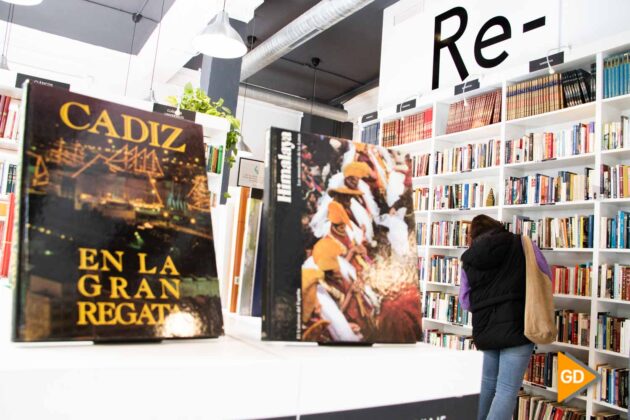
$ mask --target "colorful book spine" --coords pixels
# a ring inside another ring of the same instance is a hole
[[[449,107],[447,121],[446,134],[458,132],[497,123],[501,121],[501,106],[502,94],[500,89],[475,96],[458,102],[452,103]]]
[[[550,352],[546,353],[535,353],[531,355],[527,370],[525,372],[523,380],[529,383],[546,387],[557,389],[558,380],[557,376],[558,364],[558,354],[555,352]]]
[[[540,174],[530,175],[522,177],[510,177],[505,180],[505,190],[504,202],[508,205],[539,204],[546,204],[590,200],[595,198],[593,168],[584,168],[584,174],[578,174],[568,171],[559,171],[556,177]]]
[[[630,320],[627,318],[614,316],[608,313],[600,312],[597,316],[597,328],[595,342],[595,348],[601,350],[611,351],[627,356],[629,355],[630,339]]]
[[[430,261],[429,278],[431,282],[460,286],[460,279],[461,267],[459,258],[450,256],[438,255],[433,255]]]
[[[592,267],[592,263],[586,263],[568,267],[569,266],[552,265],[550,268],[552,276],[553,288],[554,294],[559,295],[586,296],[590,296],[593,272]]]
[[[428,239],[428,228],[427,223],[423,222],[417,222],[416,225],[416,231],[417,245],[420,246],[426,246],[427,242],[428,242],[427,237]]]
[[[459,300],[459,296],[442,292],[428,291],[425,295],[425,305],[423,305],[423,317],[438,321],[447,322],[459,325],[472,326],[472,316],[469,311],[463,309]]]
[[[594,215],[582,216],[578,215],[570,217],[549,217],[533,220],[523,216],[515,215],[508,228],[512,232],[516,234],[523,234],[528,236],[542,249],[562,248],[581,249],[593,247],[594,231]]]
[[[629,138],[630,134],[630,126],[628,117],[622,115],[619,121],[604,123],[602,129],[602,150],[609,150],[622,149],[630,147],[630,142]]]
[[[558,334],[556,341],[558,342],[588,347],[589,345],[590,321],[590,315],[587,313],[582,313],[564,309],[566,310],[555,310],[555,322]]]
[[[491,140],[486,143],[469,144],[436,152],[436,157],[434,165],[434,173],[438,174],[464,172],[500,165],[500,140]]]
[[[433,188],[433,198],[432,207],[434,210],[443,209],[465,209],[485,207],[490,191],[493,190],[493,185],[474,182],[472,183],[445,185],[438,185]]]
[[[457,350],[476,350],[472,337],[463,335],[459,335],[451,333],[447,333],[436,329],[427,329],[423,331],[423,342],[434,346]]]
[[[430,191],[429,187],[421,187],[415,189],[413,193],[414,210],[419,211],[424,211],[429,210]]]
[[[617,249],[630,249],[630,211],[619,210],[615,217],[610,217],[602,216],[600,219],[600,248]]]
[[[367,144],[378,145],[379,138],[380,132],[380,123],[376,122],[376,123],[365,126],[361,131],[361,142]]]
[[[625,52],[616,54],[604,59],[604,98],[608,98],[623,95],[630,93],[630,52]]]
[[[630,198],[630,165],[621,164],[611,165],[602,164],[600,172],[600,193],[602,198]]]
[[[602,264],[599,268],[599,280],[598,295],[600,298],[630,301],[630,265],[616,263],[612,264]]]
[[[414,142],[431,138],[432,134],[432,127],[433,111],[431,107],[422,112],[384,123],[383,126],[383,147],[391,147]]]
[[[412,177],[419,177],[428,176],[429,172],[430,154],[423,154],[421,155],[415,155],[411,157],[411,161]]]
[[[470,234],[471,228],[470,230],[471,222],[469,221],[462,220],[460,221],[440,221],[432,222],[431,229],[431,245],[434,246],[461,247],[466,247],[470,246],[471,239]]]

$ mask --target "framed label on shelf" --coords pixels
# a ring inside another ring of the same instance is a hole
[[[260,189],[264,189],[264,162],[258,160],[247,158],[239,158],[239,165],[237,181],[237,186],[242,187],[246,187]]]

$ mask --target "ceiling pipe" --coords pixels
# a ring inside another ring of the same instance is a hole
[[[239,89],[239,96],[249,99],[253,99],[273,104],[277,106],[291,109],[341,122],[347,122],[349,118],[347,110],[319,103],[313,103],[309,100],[277,92],[251,85],[241,83]]]
[[[266,40],[243,57],[240,81],[243,81],[304,43],[364,7],[373,2],[373,0],[322,0],[317,4]]]

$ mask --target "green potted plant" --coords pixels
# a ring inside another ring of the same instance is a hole
[[[235,117],[230,109],[223,105],[224,101],[222,98],[214,102],[201,88],[193,88],[192,83],[187,83],[180,98],[173,96],[169,96],[167,100],[171,105],[176,106],[180,109],[191,111],[214,116],[226,119],[230,125],[230,129],[227,135],[225,156],[227,156],[230,167],[233,166],[237,152],[236,146],[241,135],[240,130],[240,121]]]

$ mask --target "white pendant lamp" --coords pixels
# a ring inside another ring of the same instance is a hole
[[[201,53],[212,57],[228,59],[241,57],[246,54],[247,48],[241,37],[238,33],[230,24],[228,15],[225,9],[225,0],[224,6],[222,11],[218,13],[208,25],[203,32],[196,36],[193,40],[193,47]]]
[[[1,0],[7,3],[16,4],[14,5],[30,6],[34,6],[40,4],[44,0]]]

